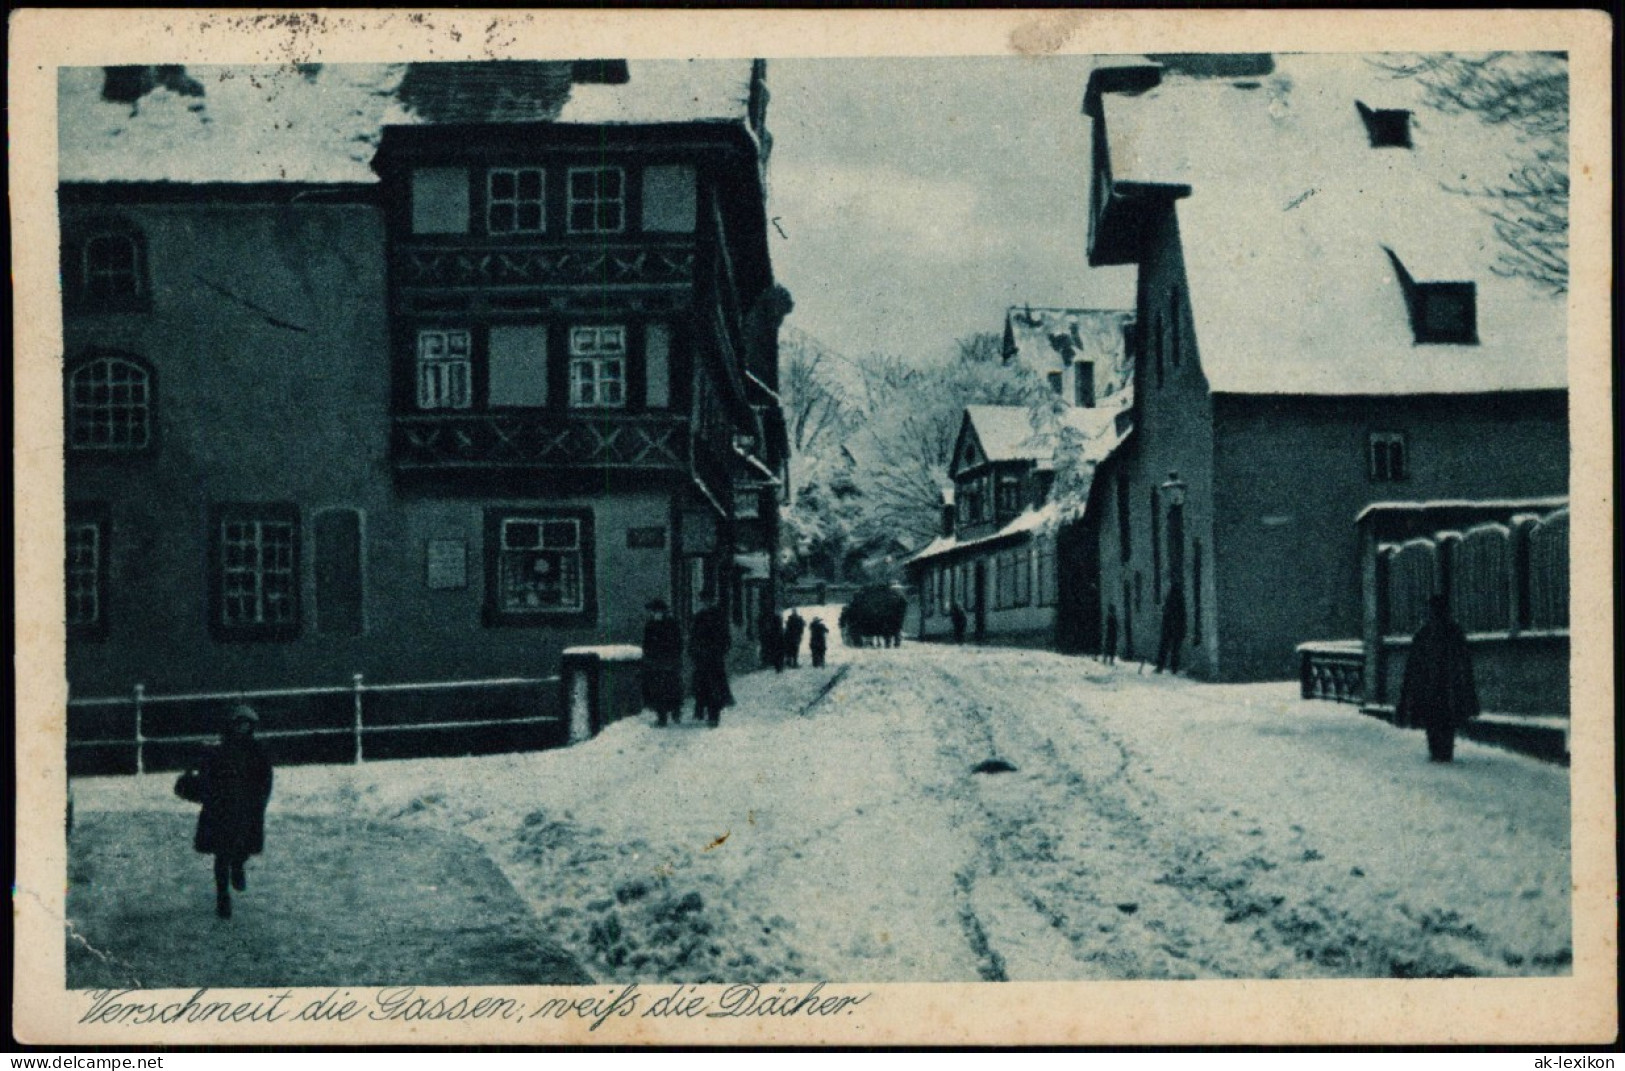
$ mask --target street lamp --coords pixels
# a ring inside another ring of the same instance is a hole
[[[1187,484],[1180,479],[1177,471],[1170,470],[1168,480],[1161,484],[1159,488],[1164,501],[1170,509],[1181,507],[1184,503]]]

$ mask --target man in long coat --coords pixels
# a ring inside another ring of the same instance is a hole
[[[200,854],[213,854],[218,916],[224,920],[232,917],[231,889],[246,890],[245,864],[249,856],[262,853],[264,844],[264,820],[273,780],[272,767],[259,741],[254,737],[259,715],[247,704],[232,709],[218,747],[210,748],[200,761],[198,774],[202,807],[194,836],[194,849]]]
[[[801,643],[805,628],[805,621],[796,610],[792,609],[785,621],[784,634],[784,646],[786,663],[792,667],[799,666],[799,654]]]
[[[771,666],[777,672],[782,673],[784,668],[783,631],[782,621],[774,609],[767,607],[762,612],[759,626],[761,659],[764,667]]]
[[[642,696],[645,705],[656,711],[659,726],[679,720],[683,695],[682,680],[682,638],[678,623],[670,614],[666,601],[656,598],[647,605],[650,615],[643,634],[641,674]]]
[[[1396,715],[1400,725],[1425,728],[1431,762],[1452,762],[1455,735],[1458,729],[1480,712],[1466,636],[1461,626],[1451,617],[1445,596],[1436,594],[1429,601],[1429,618],[1414,636],[1407,657]]]
[[[816,668],[824,666],[827,647],[828,628],[820,618],[814,616],[808,628],[809,644],[812,666]]]
[[[1163,607],[1159,647],[1156,663],[1156,672],[1161,672],[1165,669],[1174,673],[1178,672],[1180,650],[1185,639],[1187,623],[1185,602],[1181,583],[1176,581],[1171,585]]]
[[[702,722],[708,721],[714,727],[718,724],[721,708],[732,705],[733,699],[728,680],[726,661],[730,644],[729,623],[718,601],[712,600],[694,616],[692,623],[691,657],[693,662],[693,678],[692,687],[695,704],[695,719]]]

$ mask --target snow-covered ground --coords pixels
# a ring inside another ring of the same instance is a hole
[[[898,650],[845,651],[832,631],[831,665],[741,676],[719,728],[654,726],[652,715],[615,724],[589,743],[546,753],[280,769],[273,810],[424,824],[467,834],[482,843],[547,929],[601,980],[834,979],[857,981],[1566,974],[1571,961],[1568,770],[1464,741],[1453,766],[1430,765],[1422,739],[1338,705],[1299,701],[1293,685],[1212,686],[1043,652],[908,644]],[[81,810],[174,810],[169,776],[76,781]],[[833,623],[838,607],[801,612]]]

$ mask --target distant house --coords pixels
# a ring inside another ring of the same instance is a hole
[[[744,647],[776,584],[777,511],[786,450],[777,394],[777,326],[789,308],[769,265],[763,181],[766,152],[764,64],[599,61],[266,69],[202,81],[201,95],[148,86],[132,113],[128,69],[62,71],[60,212],[64,292],[68,676],[74,696],[280,688],[344,685],[357,673],[374,682],[549,676],[569,645],[637,642],[647,599],[666,598],[685,620],[703,600],[724,599]]]
[[[1124,310],[1044,308],[1012,307],[1007,311],[1001,351],[1006,362],[1018,361],[1043,378],[1049,388],[1067,404],[1087,409],[1094,406],[1113,407],[1122,401],[1118,394],[1128,386],[1135,339],[1133,312]]]
[[[1004,336],[1005,361],[1021,361],[1047,381],[1064,401],[1053,421],[1035,420],[1033,410],[1024,406],[966,406],[948,472],[953,487],[944,494],[943,533],[909,560],[908,569],[920,608],[919,633],[925,639],[951,636],[954,606],[966,612],[968,635],[976,639],[1078,650],[1098,645],[1099,601],[1095,534],[1088,520],[1063,525],[1051,498],[1057,450],[1075,450],[1088,466],[1106,458],[1129,430],[1131,392],[1128,376],[1132,314],[1118,310],[1038,309],[1024,307],[1008,310]]]
[[[1353,57],[1274,58],[1242,73],[1186,75],[1147,64],[1097,69],[1089,81],[1083,109],[1094,124],[1088,250],[1093,265],[1138,265],[1133,436],[1097,470],[1090,504],[1099,519],[1102,604],[1125,621],[1124,653],[1154,655],[1163,604],[1173,583],[1182,584],[1189,623],[1185,664],[1198,676],[1229,681],[1296,676],[1296,644],[1361,636],[1361,548],[1355,518],[1374,502],[1536,499],[1568,492],[1565,300],[1495,271],[1497,237],[1479,202],[1452,189],[1469,176],[1504,172],[1507,145],[1473,117],[1441,115],[1412,99],[1417,88]]]

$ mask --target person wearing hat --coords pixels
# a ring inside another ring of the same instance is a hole
[[[231,889],[246,890],[245,864],[249,856],[263,852],[265,813],[272,788],[273,770],[261,743],[254,736],[260,717],[250,705],[240,704],[230,711],[218,746],[209,748],[199,763],[197,782],[202,806],[193,843],[197,853],[213,855],[217,915],[224,920],[232,917]]]
[[[650,616],[645,626],[642,645],[641,686],[644,705],[655,710],[659,726],[680,720],[683,696],[682,673],[682,638],[678,622],[670,615],[668,605],[663,599],[655,598],[645,606]]]

